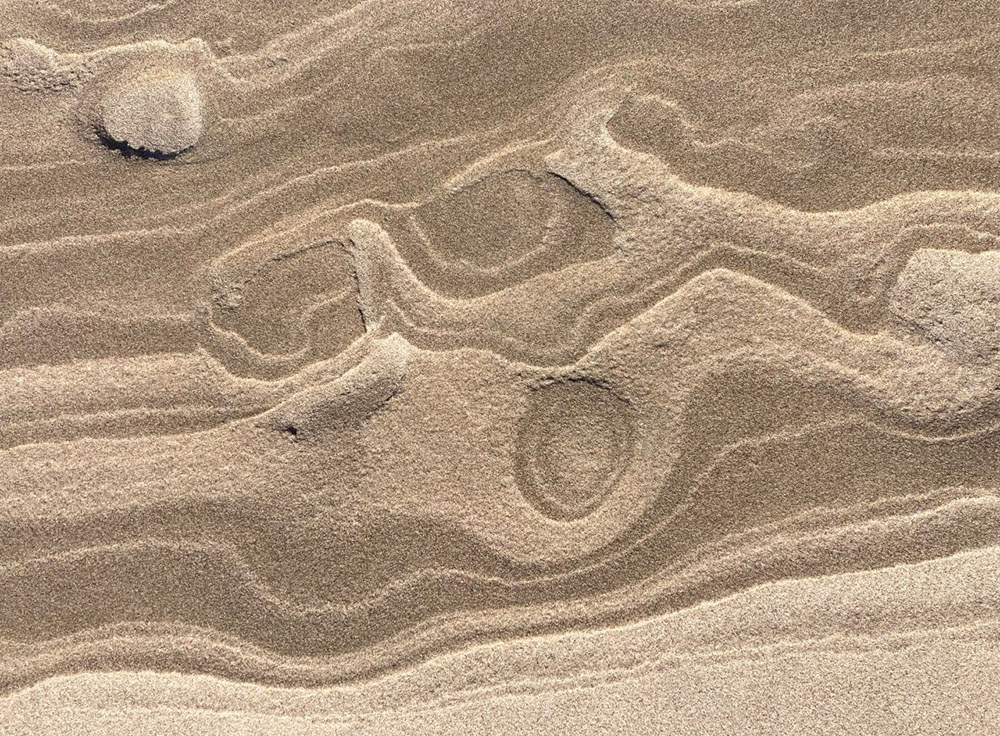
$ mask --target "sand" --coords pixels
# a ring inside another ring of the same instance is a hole
[[[997,734],[1000,706],[1000,19],[992,2],[804,0],[456,3],[394,0],[264,3],[9,0],[0,14],[0,734],[942,734]]]

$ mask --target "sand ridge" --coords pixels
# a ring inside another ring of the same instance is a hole
[[[742,2],[510,3],[500,7],[401,0],[312,3],[37,3],[13,1],[0,27],[0,733],[734,733],[989,734],[996,719],[1000,555],[1000,345],[996,251],[1000,240],[995,11],[988,2]]]

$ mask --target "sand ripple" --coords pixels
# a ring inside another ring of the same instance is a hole
[[[510,4],[500,8],[388,0],[344,4],[13,2],[0,23],[0,733],[719,733],[989,734],[1000,716],[996,667],[1000,621],[1000,349],[997,29],[990,3],[714,2]]]

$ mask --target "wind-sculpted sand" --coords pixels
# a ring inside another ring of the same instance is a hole
[[[0,734],[997,734],[1000,714],[1000,19],[992,2],[770,2],[252,3],[10,0],[0,19]]]

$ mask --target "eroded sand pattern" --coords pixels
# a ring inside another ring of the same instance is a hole
[[[0,734],[996,734],[1000,710],[1000,15],[986,0],[486,3],[136,2],[10,0],[0,19]]]

